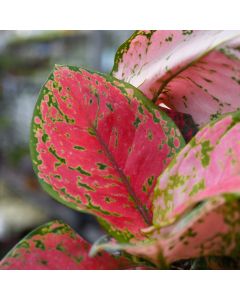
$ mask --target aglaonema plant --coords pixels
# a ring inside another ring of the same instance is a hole
[[[184,30],[180,31],[138,31],[118,49],[111,75],[103,74],[82,68],[57,65],[42,88],[35,108],[32,122],[30,144],[33,167],[44,190],[61,203],[79,211],[94,215],[109,235],[109,239],[101,239],[92,245],[85,241],[66,224],[61,221],[53,221],[38,228],[17,244],[0,262],[0,269],[161,269],[181,260],[192,259],[200,257],[220,256],[238,257],[240,253],[240,113],[240,88],[239,31],[198,31]]]

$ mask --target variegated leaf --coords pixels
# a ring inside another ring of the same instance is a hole
[[[123,250],[132,255],[143,258],[153,263],[159,268],[168,268],[171,263],[181,260],[205,256],[228,256],[240,258],[240,197],[236,195],[227,194],[229,195],[215,197],[207,199],[199,205],[188,212],[173,224],[168,226],[162,227],[157,229],[152,227],[145,231],[146,237],[144,241],[134,244],[129,244],[107,243],[91,250],[94,254],[105,249]]]
[[[153,224],[157,227],[169,224],[175,220],[183,213],[197,203],[207,198],[226,193],[240,193],[240,120],[240,111],[227,115],[216,121],[212,122],[199,131],[186,147],[178,154],[159,178],[155,187],[153,198],[154,198],[153,209],[154,213]]]
[[[151,239],[157,239],[158,248],[161,244],[162,253],[165,263],[169,264],[175,261],[204,256],[225,256],[240,257],[240,237],[239,233],[240,229],[240,195],[226,194],[225,195],[204,199],[206,200],[181,217],[178,221],[171,226],[154,231],[150,235]],[[155,253],[155,260],[159,255],[159,249]],[[156,245],[152,245],[156,250]],[[144,255],[139,256],[144,257]]]
[[[174,159],[159,178],[155,187],[153,197],[153,209],[154,217],[152,226],[141,231],[146,235],[146,239],[140,243],[132,244],[113,244],[102,246],[97,250],[111,247],[124,250],[132,254],[149,260],[162,267],[178,260],[211,255],[218,256],[240,256],[240,130],[240,111],[224,116],[220,119],[214,121],[204,127]]]
[[[32,126],[31,151],[34,168],[44,189],[53,197],[71,208],[96,215],[112,235],[119,239],[124,240],[142,237],[140,229],[151,224],[152,217],[150,195],[153,190],[157,178],[172,158],[174,154],[182,148],[184,141],[178,129],[167,115],[151,103],[135,88],[110,76],[97,73],[74,67],[57,66],[42,89],[35,109]]]
[[[240,57],[237,57],[234,52],[226,48],[221,48],[210,53],[192,66],[183,71],[169,82],[165,87],[159,97],[158,103],[165,103],[177,111],[186,113],[192,116],[196,124],[202,126],[223,113],[232,112],[240,108]]]
[[[139,88],[149,98],[158,103],[164,103],[168,106],[180,112],[186,113],[191,115],[196,123],[201,126],[205,124],[212,118],[218,114],[235,111],[240,105],[240,87],[239,83],[240,77],[240,66],[239,53],[232,48],[237,46],[233,38],[237,37],[236,41],[238,41],[239,31],[204,31],[180,30],[178,31],[141,31],[137,32],[126,42],[120,47],[116,55],[113,71],[113,75],[130,83]],[[230,48],[226,42],[229,42]]]
[[[90,258],[88,254],[91,246],[77,234],[67,225],[59,221],[53,221],[42,226],[32,232],[15,246],[5,257],[0,263],[0,269],[4,270],[77,270],[120,269],[125,269],[146,268],[143,266],[138,266],[125,257],[119,256],[114,256],[107,253],[101,253],[93,258]]]

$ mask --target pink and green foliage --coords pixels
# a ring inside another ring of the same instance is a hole
[[[159,103],[166,103],[176,110],[190,114],[197,124],[201,126],[205,124],[211,119],[224,113],[234,111],[239,107],[240,91],[240,59],[225,48],[221,48],[210,53],[192,66],[181,72],[180,74],[170,81],[163,91],[158,100]]]
[[[153,197],[153,212],[154,210],[153,223],[156,226],[161,226],[161,224],[170,223],[190,208],[204,199],[222,194],[235,193],[240,193],[240,163],[239,159],[240,155],[240,112],[227,115],[217,121],[210,123],[197,133],[197,134],[179,154],[174,158],[168,167],[159,178],[155,187]]]
[[[177,111],[190,114],[197,125],[203,126],[213,117],[223,113],[235,111],[239,107],[240,87],[239,81],[240,77],[240,62],[239,57],[238,42],[234,43],[233,39],[239,35],[239,31],[200,31],[185,30],[181,31],[141,31],[137,32],[127,41],[120,47],[116,55],[112,74],[116,77],[132,84],[141,90],[150,99],[157,103],[164,103],[169,107]]]
[[[34,231],[16,246],[0,263],[0,269],[136,269],[165,268],[177,261],[205,256],[240,256],[240,131],[240,77],[239,32],[235,31],[138,31],[117,51],[112,75],[106,75],[81,68],[66,66],[57,66],[42,88],[33,116],[30,146],[34,169],[42,186],[53,198],[74,209],[94,215],[112,237],[108,242],[98,241],[91,246],[76,234],[69,226],[57,221],[45,225]],[[198,132],[199,125],[204,127]]]
[[[133,238],[141,238],[140,229],[150,225],[152,217],[150,195],[158,177],[176,152],[180,150],[184,142],[178,129],[167,115],[149,102],[142,94],[132,87],[111,77],[88,71],[84,69],[62,66],[57,66],[43,87],[37,104],[33,120],[33,128],[31,144],[34,168],[44,188],[55,198],[65,204],[75,209],[91,213],[104,220],[104,224],[111,232],[125,240]]]
[[[19,269],[24,270],[66,270],[70,269],[75,270],[98,270],[103,269],[107,270],[116,269],[136,269],[136,264],[126,257],[120,256],[114,256],[107,253],[101,253],[93,258],[89,257],[90,244],[84,240],[67,225],[59,221],[53,221],[38,228],[17,244],[0,263],[0,269],[8,269],[15,270]],[[142,268],[145,268],[143,264]]]
[[[152,195],[153,207],[153,226],[144,230],[147,239],[142,243],[131,245],[124,245],[123,249],[134,255],[142,256],[160,266],[164,263],[168,264],[178,260],[211,255],[223,255],[240,256],[240,203],[239,199],[240,191],[240,112],[235,112],[209,124],[201,130],[197,134],[173,160],[158,180]],[[112,245],[105,245],[107,249]],[[115,245],[116,250],[119,245]],[[102,244],[100,248],[104,248]]]
[[[239,259],[240,247],[240,207],[239,196],[235,195],[228,195],[209,198],[203,203],[192,209],[187,213],[181,216],[177,221],[170,225],[159,228],[149,228],[148,234],[146,230],[146,239],[143,243],[123,245],[124,244],[107,244],[94,247],[94,253],[105,249],[122,249],[133,255],[144,258],[153,263],[160,269],[167,267],[172,263],[185,259],[191,259],[204,256],[231,256]]]

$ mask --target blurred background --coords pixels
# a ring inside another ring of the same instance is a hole
[[[103,72],[110,72],[113,65],[114,56],[117,49],[132,33],[132,31],[0,31],[0,259],[24,236],[37,226],[54,219],[61,219],[67,223],[91,243],[104,233],[93,217],[73,211],[50,198],[41,188],[33,171],[29,151],[29,136],[32,113],[41,87],[55,64],[65,64],[88,67]]]

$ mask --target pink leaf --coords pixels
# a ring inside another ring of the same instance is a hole
[[[210,255],[220,255],[240,256],[240,142],[240,111],[227,115],[216,121],[212,122],[199,131],[187,146],[177,155],[159,178],[155,187],[153,197],[153,226],[142,230],[146,237],[144,241],[136,243],[109,245],[102,245],[98,250],[109,248],[122,249],[133,255],[142,257],[162,267],[178,260]]]
[[[113,69],[113,75],[118,78],[130,83],[137,87],[150,99],[159,103],[164,103],[168,106],[180,112],[190,114],[193,118],[194,122],[201,126],[205,124],[213,117],[219,114],[235,111],[239,106],[240,84],[239,86],[240,70],[239,52],[235,49],[239,39],[238,37],[234,42],[234,38],[239,36],[239,31],[204,31],[180,30],[178,31],[141,31],[137,32],[126,42],[120,47],[116,55],[115,62]]]
[[[128,259],[120,256],[113,256],[107,253],[102,253],[92,258],[88,254],[91,246],[77,234],[67,225],[59,221],[53,221],[42,226],[32,232],[12,249],[0,263],[0,269],[17,270],[92,270],[105,269],[125,269],[146,268],[143,266],[137,266]]]
[[[204,256],[225,256],[240,257],[240,238],[239,234],[240,226],[240,203],[238,195],[227,195],[209,198],[199,206],[193,209],[185,216],[168,228],[163,229],[158,239],[160,241],[162,236],[163,255],[167,263],[171,263],[178,260],[186,259]],[[155,237],[159,234],[152,234],[151,238]]]
[[[154,191],[154,217],[153,222],[155,226],[161,226],[166,223],[169,224],[192,206],[204,199],[225,193],[236,193],[240,192],[240,146],[239,142],[240,138],[240,111],[232,114],[229,114],[217,121],[211,123],[203,128],[177,156],[159,178]]]
[[[107,243],[94,249],[95,253],[106,249],[123,250],[134,256],[140,257],[153,263],[159,268],[169,268],[170,263],[185,259],[190,259],[203,256],[229,256],[239,258],[240,254],[240,238],[239,234],[240,228],[240,206],[239,195],[227,195],[209,198],[196,207],[192,209],[171,225],[158,228],[150,227],[148,233],[145,229],[146,240],[135,244],[127,244]]]
[[[170,106],[175,110],[185,113],[190,114],[198,125],[201,126],[207,123],[212,119],[224,113],[235,111],[239,108],[240,100],[240,59],[234,55],[229,50],[222,48],[222,49],[213,51],[193,65],[182,72],[170,81],[159,96],[158,103],[165,103]]]
[[[57,66],[42,89],[35,110],[32,127],[31,150],[34,168],[44,189],[62,203],[74,209],[94,214],[101,219],[106,228],[117,238],[123,240],[128,240],[134,237],[142,238],[140,229],[151,224],[152,214],[149,196],[153,190],[156,180],[176,152],[180,150],[184,144],[183,138],[175,125],[166,114],[152,104],[135,88],[112,77],[73,67]]]

